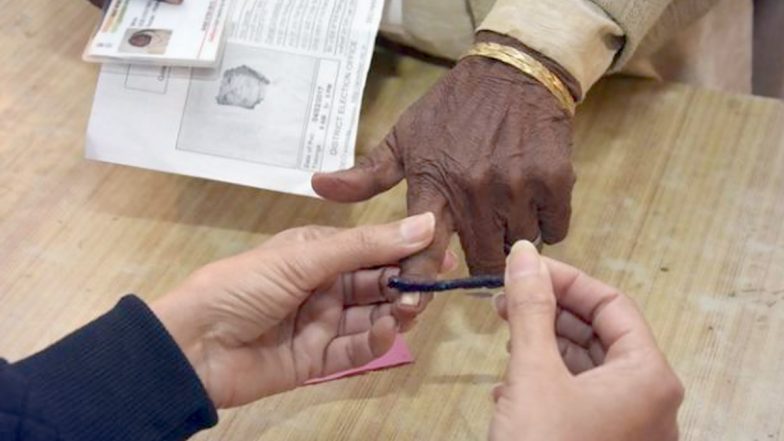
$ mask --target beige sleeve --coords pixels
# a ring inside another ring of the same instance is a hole
[[[585,93],[605,72],[619,70],[629,59],[648,32],[673,0],[497,0],[478,29],[494,31],[514,37],[558,62],[578,80]]]
[[[608,70],[623,42],[623,31],[604,11],[589,0],[497,0],[477,30],[488,30],[511,36],[556,61],[577,79],[584,93]]]
[[[614,62],[610,70],[615,71],[620,70],[632,56],[653,27],[657,24],[666,9],[674,13],[669,15],[694,16],[693,10],[702,9],[707,9],[704,5],[715,2],[712,0],[589,0],[599,7],[621,27],[625,36],[625,42],[621,52]],[[668,34],[678,31],[677,27],[673,26],[674,22],[665,27]],[[672,17],[668,17],[665,21],[670,22]]]

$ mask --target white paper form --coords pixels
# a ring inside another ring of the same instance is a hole
[[[87,158],[303,195],[315,196],[309,183],[314,171],[334,171],[352,166],[361,100],[383,6],[383,0],[235,0],[224,56],[219,67],[212,69],[116,65],[105,65],[100,75],[87,135]]]

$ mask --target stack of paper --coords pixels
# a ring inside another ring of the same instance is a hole
[[[92,159],[200,177],[268,189],[313,196],[309,178],[316,171],[332,171],[353,166],[355,140],[362,95],[383,7],[382,1],[348,0],[235,0],[229,20],[224,54],[217,67],[211,69],[104,64],[97,89],[87,137],[87,156]],[[182,5],[159,5],[179,8],[191,3],[216,3],[200,0],[184,0]]]

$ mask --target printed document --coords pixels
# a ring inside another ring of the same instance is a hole
[[[314,172],[344,169],[353,165],[355,140],[362,95],[383,7],[383,0],[234,0],[223,57],[216,69],[105,64],[100,75],[87,134],[86,155],[91,159],[199,177],[284,192],[314,196],[309,180]]]

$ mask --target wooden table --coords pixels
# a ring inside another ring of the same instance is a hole
[[[567,241],[546,251],[626,290],[640,302],[664,349],[689,388],[681,419],[686,440],[784,440],[784,188],[784,109],[779,102],[632,80],[610,80],[596,88],[578,114],[574,154],[579,180],[575,193],[572,231]],[[132,291],[147,299],[155,299],[199,265],[247,248],[288,227],[313,223],[345,226],[395,219],[405,214],[402,186],[366,204],[345,206],[202,180],[86,161],[81,156],[97,67],[80,61],[80,53],[98,14],[82,0],[0,0],[0,193],[0,353],[13,361],[42,348],[111,307],[121,295]],[[435,300],[408,339],[418,360],[414,365],[297,390],[239,409],[222,412],[218,427],[198,437],[204,440],[309,440],[324,439],[483,440],[492,409],[488,391],[504,369],[506,332],[485,297],[448,294]],[[359,138],[360,146],[372,146],[395,121],[395,116],[437,79],[444,69],[409,59],[379,53],[368,86]]]

